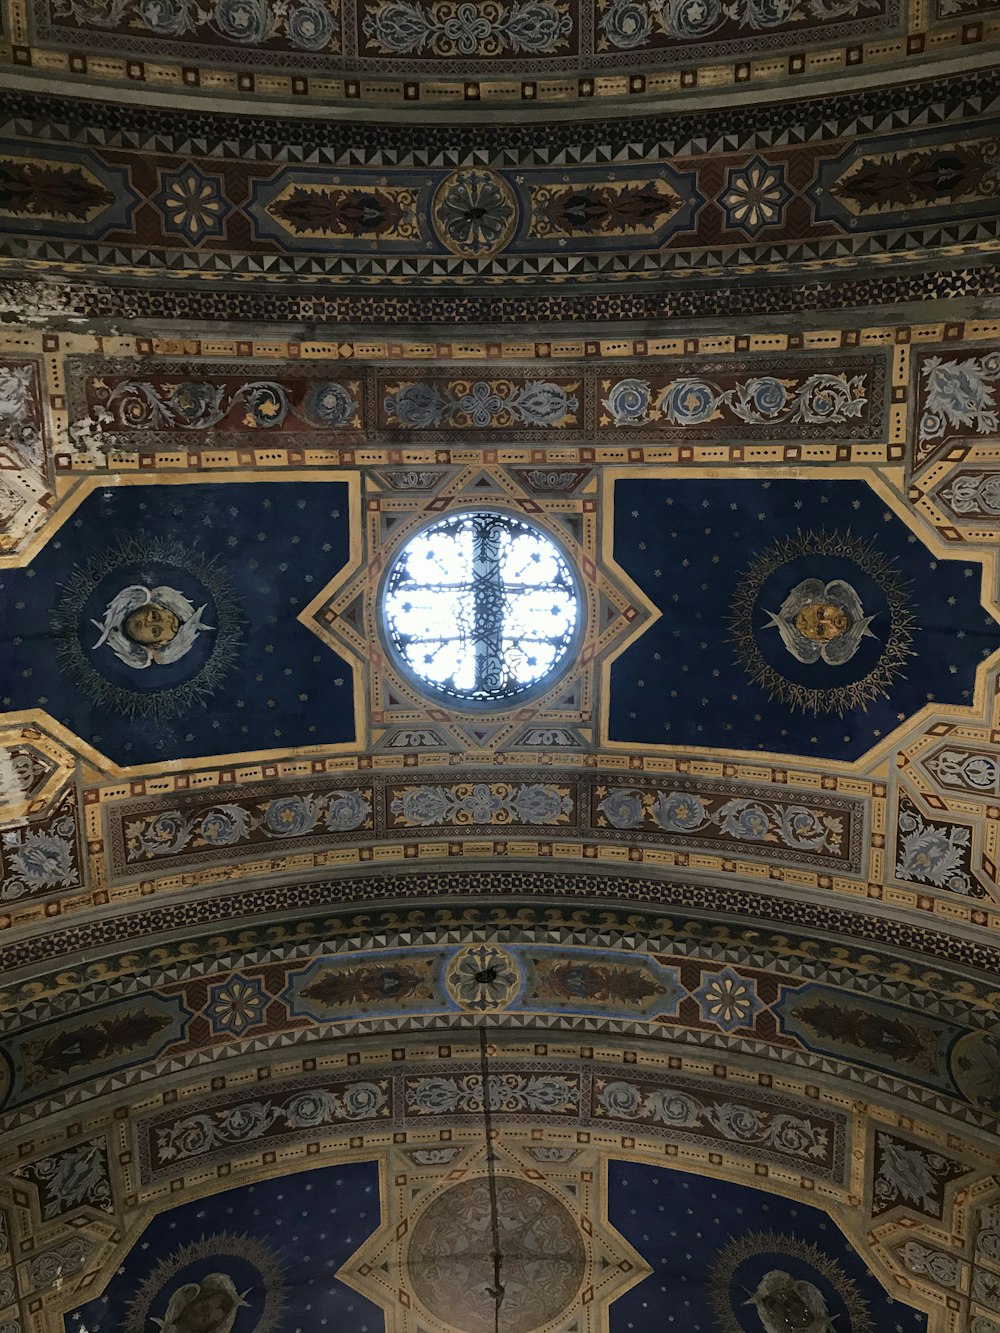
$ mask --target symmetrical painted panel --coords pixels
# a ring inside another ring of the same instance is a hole
[[[367,322],[392,291],[447,290],[452,301],[471,289],[516,283],[537,314],[563,285],[605,279],[616,287],[697,285],[722,274],[810,281],[868,267],[933,270],[946,252],[950,264],[982,263],[996,246],[1000,205],[992,187],[998,92],[995,74],[873,95],[863,94],[661,120],[510,129],[485,125],[469,138],[461,128],[429,127],[416,138],[408,128],[220,117],[207,122],[192,113],[75,102],[72,119],[57,100],[8,93],[0,110],[0,262],[13,277],[63,269],[77,281],[147,285],[153,268],[158,289],[197,290],[206,283],[236,290],[254,278],[261,302],[278,288],[293,294],[304,319],[313,320],[327,299],[315,284],[357,292],[355,319]],[[803,381],[789,385],[789,412],[808,415],[814,388]],[[756,410],[745,388],[735,411]],[[86,290],[63,299],[87,302]]]

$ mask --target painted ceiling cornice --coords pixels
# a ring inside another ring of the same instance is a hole
[[[981,299],[995,293],[998,204],[990,185],[998,90],[995,71],[751,109],[725,108],[666,117],[542,126],[385,126],[232,116],[7,93],[2,150],[10,185],[0,204],[0,268],[4,303],[15,312],[88,317],[368,324],[510,324],[528,321],[634,321],[902,304],[937,298]]]
[[[510,1235],[510,1316],[522,1333],[662,1329],[664,1301],[716,1333],[765,1328],[791,1296],[844,1333],[1000,1333],[1000,1045],[996,1036],[1000,839],[1000,316],[996,14],[978,0],[714,8],[703,0],[519,0],[493,5],[154,0],[2,0],[9,85],[0,103],[0,1333],[191,1333],[281,1333],[330,1325],[409,1333],[485,1333],[480,1274],[463,1256],[493,1175]],[[560,670],[509,705],[424,689],[385,626],[386,575],[428,525],[484,509],[538,528],[573,572],[581,624]],[[540,1216],[559,1250],[541,1301],[514,1263]]]
[[[72,0],[5,0],[3,60],[12,75],[51,84],[77,81],[80,92],[95,84],[109,91],[207,97],[232,104],[275,101],[372,109],[396,108],[421,122],[428,108],[460,107],[464,114],[539,108],[601,116],[601,105],[642,107],[653,101],[694,96],[796,94],[818,81],[911,81],[941,67],[989,63],[999,36],[992,5],[969,0],[921,5],[912,0],[793,0],[786,4],[671,4],[650,0],[516,0],[482,12],[436,1],[417,5],[388,0],[330,6],[305,0],[287,7],[260,0],[250,9],[235,9],[222,0],[205,9],[183,0],[152,9],[128,0],[104,8]]]

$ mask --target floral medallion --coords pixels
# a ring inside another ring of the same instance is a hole
[[[474,258],[489,258],[503,249],[511,239],[517,222],[517,210],[514,191],[498,173],[484,169],[464,169],[455,172],[445,179],[436,191],[432,206],[433,223],[439,240],[454,254]]]
[[[161,173],[161,188],[155,199],[162,216],[164,231],[168,234],[179,235],[197,245],[205,239],[223,235],[225,220],[232,208],[224,196],[222,178],[214,174],[205,175],[195,164],[188,163],[178,171]]]
[[[767,162],[756,155],[746,165],[729,170],[726,186],[719,197],[719,201],[726,215],[727,226],[754,237],[766,227],[780,226],[784,220],[785,208],[793,193],[786,184],[784,168]]]
[[[705,974],[701,985],[694,993],[694,998],[698,1001],[701,1019],[705,1022],[713,1023],[727,1033],[743,1028],[752,1028],[757,1013],[764,1007],[757,994],[755,981],[743,977],[728,967],[716,973]]]
[[[447,968],[444,980],[446,989],[451,999],[463,1009],[482,1012],[504,1009],[511,1003],[521,988],[523,977],[517,962],[509,952],[497,946],[482,945],[460,951],[452,959]]]
[[[214,1032],[241,1036],[249,1029],[260,1024],[264,1019],[269,998],[259,977],[248,978],[236,972],[221,982],[209,987],[209,1001],[205,1012]]]

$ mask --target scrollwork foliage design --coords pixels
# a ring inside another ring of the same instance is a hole
[[[800,381],[770,375],[754,377],[727,389],[706,378],[683,376],[658,387],[646,379],[626,378],[609,385],[602,403],[615,427],[643,427],[661,421],[676,427],[696,426],[728,415],[748,425],[762,426],[780,421],[816,426],[838,424],[861,417],[868,403],[866,377],[817,372]]]
[[[498,429],[518,425],[539,428],[561,427],[573,423],[580,402],[572,391],[578,386],[538,381],[520,385],[504,380],[445,384],[431,381],[400,383],[384,398],[384,411],[390,424],[407,429],[449,428],[454,429]]]
[[[511,1112],[528,1111],[558,1113],[574,1109],[579,1104],[579,1088],[575,1082],[564,1077],[551,1075],[522,1075],[503,1073],[490,1078],[488,1082],[489,1109],[494,1112]],[[407,1108],[417,1114],[478,1113],[483,1112],[483,1082],[481,1076],[473,1074],[462,1077],[429,1077],[410,1080],[407,1089]]]
[[[351,387],[335,381],[314,383],[299,404],[294,403],[286,387],[274,380],[247,381],[234,387],[205,380],[186,379],[176,383],[131,379],[110,385],[100,379],[93,380],[93,389],[96,401],[84,423],[90,430],[114,433],[116,427],[128,430],[158,430],[209,431],[221,426],[237,410],[243,411],[238,424],[249,430],[276,430],[292,418],[313,429],[341,429],[356,421],[359,405]],[[116,434],[113,442],[116,448],[131,447]]]
[[[568,824],[574,811],[574,800],[566,790],[551,784],[534,783],[521,785],[476,783],[447,786],[430,785],[408,789],[392,799],[390,809],[398,825],[406,827],[423,827],[445,824]]]
[[[105,1140],[93,1140],[56,1153],[15,1169],[14,1174],[34,1184],[38,1189],[42,1217],[47,1220],[61,1216],[84,1204],[109,1213],[113,1210],[111,1184]]]
[[[816,23],[855,17],[867,10],[879,8],[876,0],[788,0],[695,0],[610,0],[602,6],[600,22],[604,45],[621,50],[630,50],[651,45],[656,39],[677,42],[704,41],[726,28],[749,34],[777,29],[806,20]]]
[[[299,1091],[283,1099],[263,1098],[212,1111],[186,1116],[156,1131],[157,1153],[161,1163],[189,1160],[220,1148],[252,1142],[265,1136],[274,1129],[291,1131],[318,1128],[340,1122],[370,1119],[388,1115],[388,1098],[385,1083],[361,1080],[338,1091],[322,1089]]]
[[[971,830],[966,826],[928,821],[909,800],[901,796],[899,809],[896,875],[902,880],[927,884],[955,893],[976,897],[985,897],[985,890],[975,882],[970,872]]]
[[[599,787],[598,821],[619,829],[653,827],[668,833],[687,834],[716,830],[723,836],[746,842],[776,843],[793,848],[839,855],[843,829],[842,819],[825,811],[810,809],[807,805],[776,803],[758,799],[738,798],[716,804],[714,798],[684,791],[661,791]]]
[[[726,1141],[762,1144],[803,1160],[823,1159],[827,1156],[829,1137],[826,1129],[800,1116],[728,1101],[715,1103],[697,1097],[687,1091],[668,1087],[645,1091],[639,1085],[621,1080],[599,1083],[597,1095],[597,1114],[620,1120],[654,1123],[678,1129],[710,1128]]]
[[[380,51],[393,56],[428,53],[438,57],[490,57],[506,52],[535,55],[551,54],[565,48],[573,28],[573,19],[566,0],[514,0],[509,5],[490,0],[478,4],[448,0],[425,7],[410,0],[384,0],[367,14],[362,23],[363,32]]]
[[[80,28],[118,29],[125,25],[151,34],[158,38],[213,38],[246,47],[260,47],[277,43],[304,52],[336,52],[339,48],[339,10],[337,5],[315,0],[212,0],[207,7],[193,0],[68,0],[57,0],[53,10],[57,18],[74,21]]]
[[[932,356],[924,358],[921,364],[921,409],[918,427],[917,447],[918,457],[923,459],[941,442],[952,436],[962,433],[983,435],[996,432],[1000,423],[1000,407],[997,402],[1000,383],[1000,352],[987,352],[981,355],[968,354],[950,358]]]
[[[48,818],[37,823],[14,826],[0,834],[0,901],[7,902],[76,887],[81,881],[77,818],[72,794],[58,802]]]
[[[309,794],[279,796],[252,806],[223,801],[205,810],[186,814],[178,809],[171,809],[126,823],[125,834],[128,860],[137,861],[172,855],[186,848],[230,847],[247,841],[256,833],[264,840],[300,837],[319,829],[334,833],[352,831],[371,824],[372,810],[371,791],[364,790],[337,790],[319,795]]]

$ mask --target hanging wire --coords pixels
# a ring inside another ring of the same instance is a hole
[[[499,1221],[489,1088],[490,1071],[486,1029],[480,1026],[479,1030],[484,1129],[487,1153],[487,1172],[489,1192],[492,1241],[493,1286],[487,1288],[487,1293],[493,1298],[495,1315],[494,1325],[495,1333],[500,1332],[500,1312],[505,1293],[501,1278],[503,1258],[500,1244]]]

